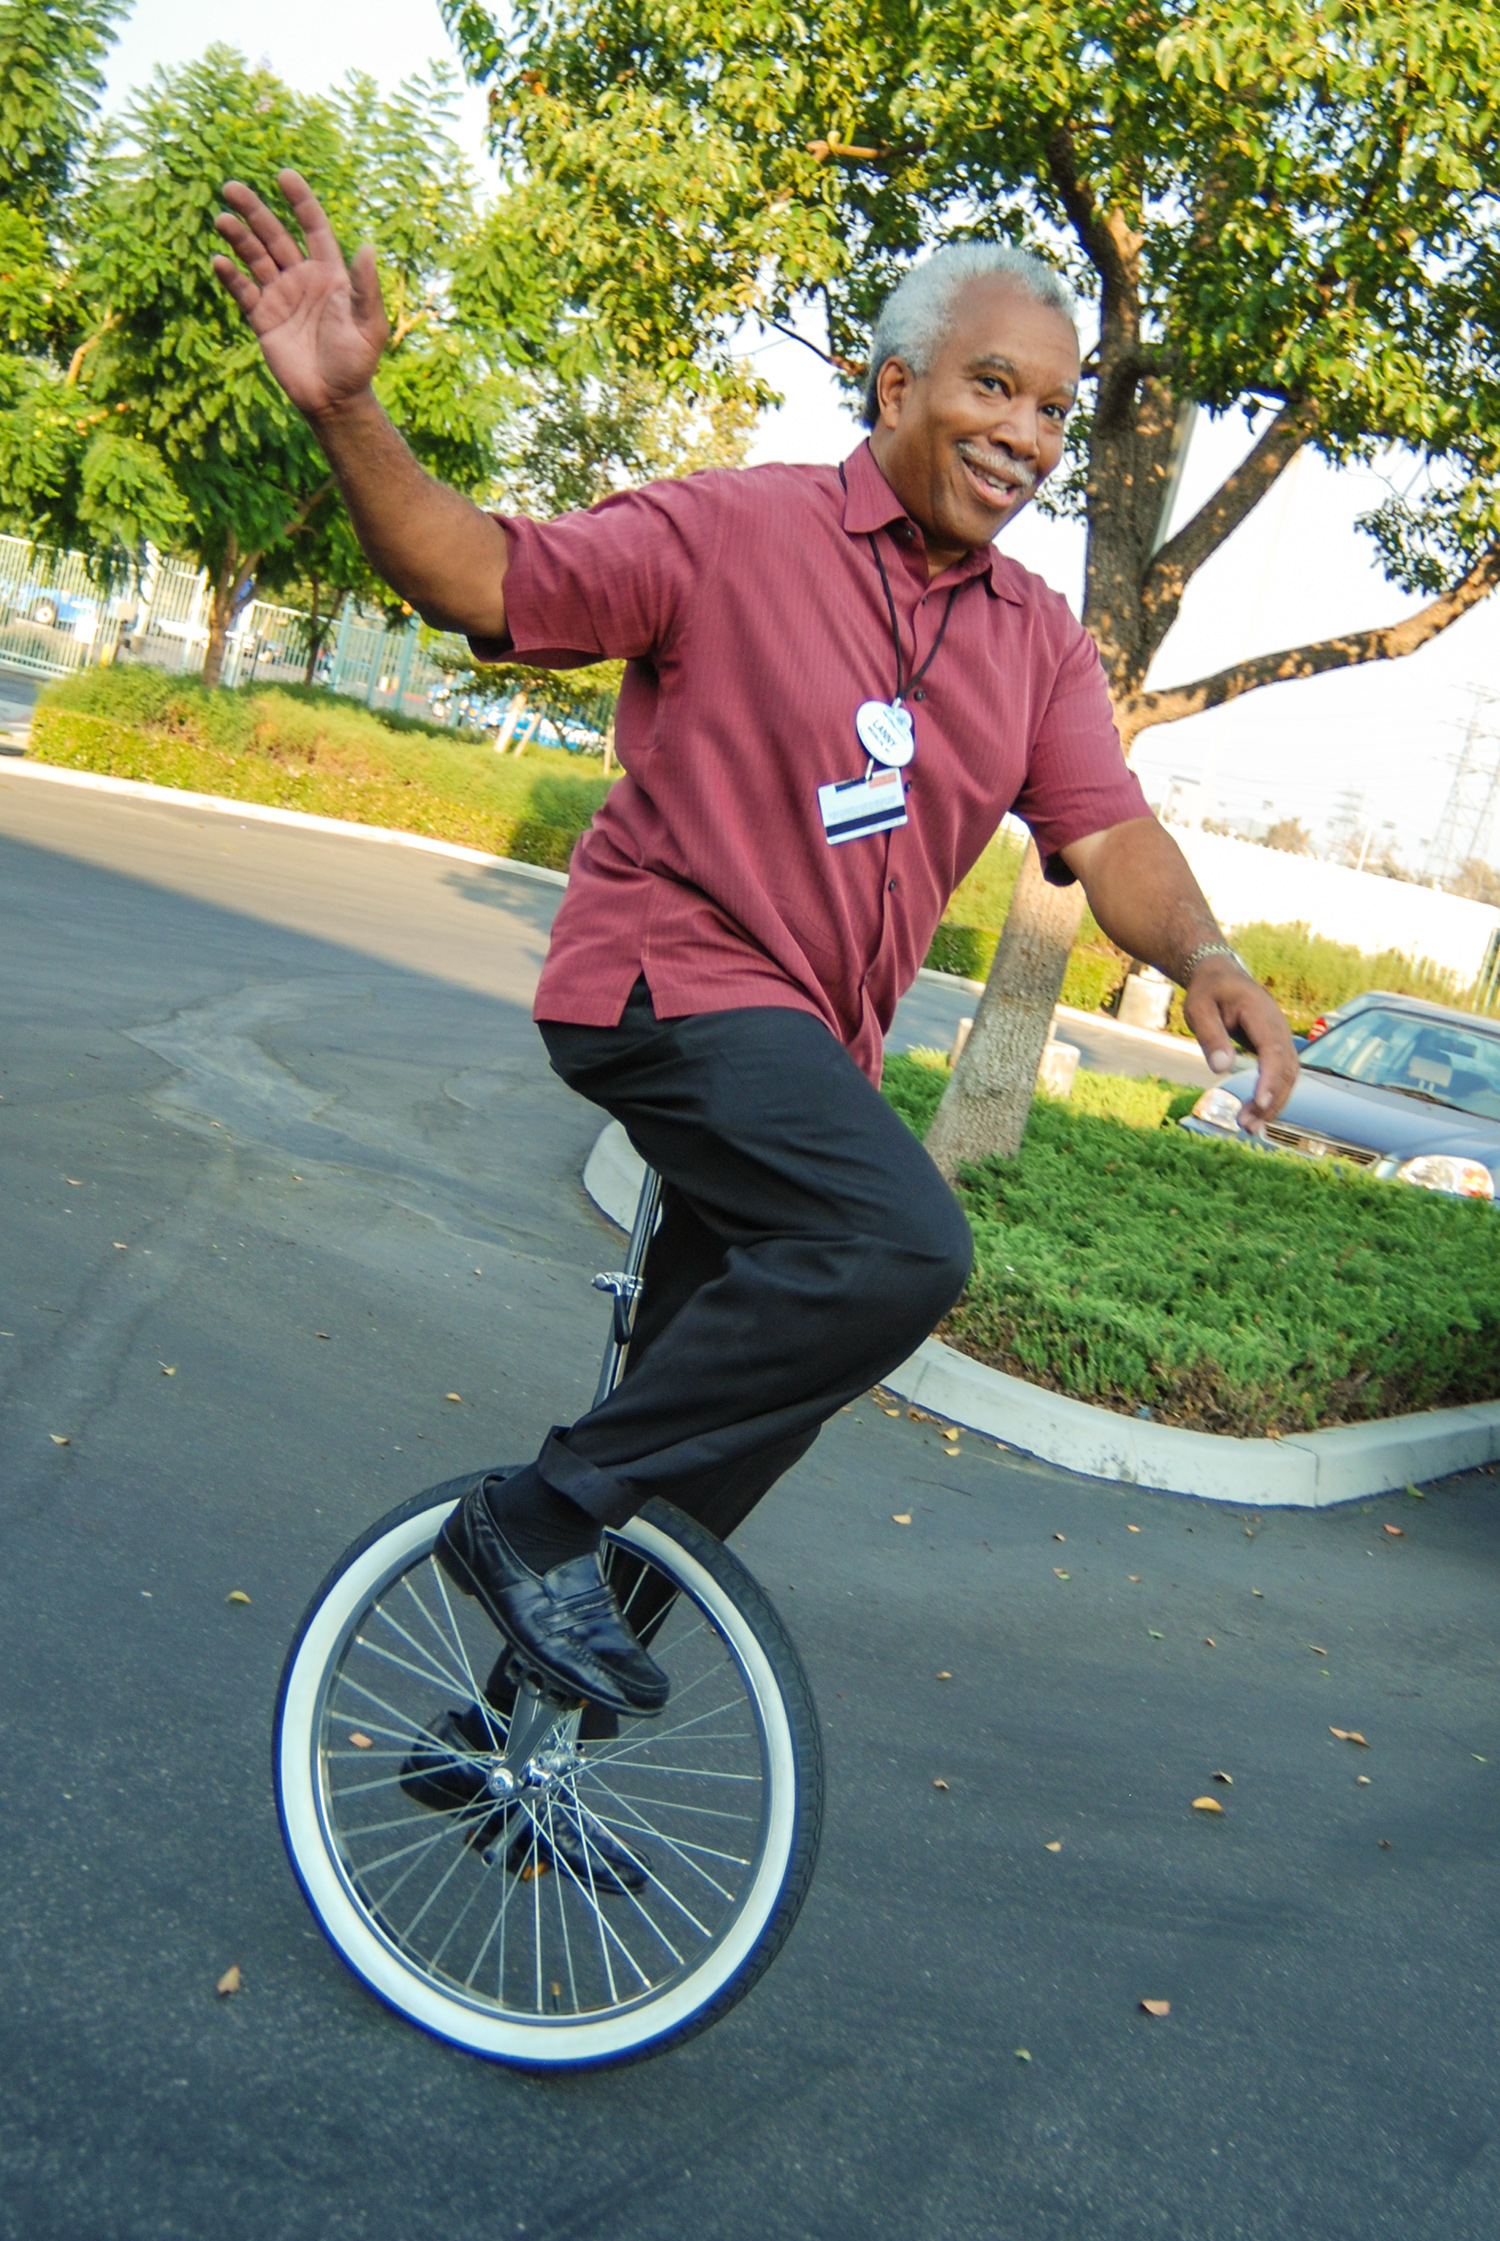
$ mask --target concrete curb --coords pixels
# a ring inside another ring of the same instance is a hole
[[[16,775],[79,788],[235,816],[241,820],[275,824],[412,849],[471,864],[500,868],[531,880],[559,887],[566,887],[568,875],[435,838],[267,805],[198,793],[7,757],[0,771],[0,782]]]
[[[973,1360],[934,1338],[882,1381],[892,1392],[923,1409],[1082,1475],[1246,1507],[1323,1507],[1373,1496],[1500,1459],[1500,1401],[1336,1428],[1285,1439],[1243,1439],[1200,1433],[1132,1418],[1035,1386]],[[611,1121],[599,1135],[583,1170],[584,1187],[605,1215],[629,1229],[643,1166],[620,1125]]]

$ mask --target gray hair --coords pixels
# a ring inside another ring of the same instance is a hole
[[[986,241],[970,241],[943,246],[905,275],[882,306],[872,338],[863,406],[864,425],[874,428],[879,417],[877,382],[885,363],[898,358],[915,376],[927,373],[952,324],[955,298],[968,282],[991,275],[1003,275],[1017,282],[1032,298],[1076,324],[1076,300],[1062,276],[1040,258],[1009,245]]]

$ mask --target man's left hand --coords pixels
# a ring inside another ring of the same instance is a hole
[[[1242,1107],[1241,1126],[1256,1134],[1284,1107],[1298,1078],[1299,1062],[1288,1025],[1273,998],[1230,957],[1215,956],[1204,959],[1193,971],[1184,992],[1184,1014],[1215,1073],[1228,1073],[1234,1062],[1232,1038],[1236,1036],[1255,1050],[1260,1068],[1254,1092]]]

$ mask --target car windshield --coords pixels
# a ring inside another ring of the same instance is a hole
[[[1371,1086],[1396,1090],[1491,1120],[1500,1120],[1500,1037],[1403,1012],[1369,1009],[1330,1029],[1303,1058],[1303,1067]]]

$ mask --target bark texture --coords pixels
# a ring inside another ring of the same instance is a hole
[[[1047,1040],[1057,997],[1085,904],[1082,886],[1059,887],[1046,883],[1034,842],[1028,847],[993,965],[977,1007],[974,1026],[930,1128],[926,1147],[946,1179],[953,1182],[960,1166],[992,1155],[1011,1156],[1019,1149],[1031,1104],[1037,1069]]]

